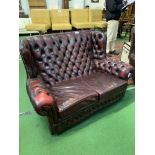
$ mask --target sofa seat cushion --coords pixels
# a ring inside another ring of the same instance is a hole
[[[76,22],[72,23],[72,26],[78,29],[87,28],[92,28],[94,26],[89,22]]]
[[[26,29],[30,31],[46,31],[51,28],[51,25],[49,24],[32,24],[34,23],[26,25]]]
[[[127,86],[127,82],[124,80],[119,79],[113,75],[110,74],[105,72],[104,73],[102,72],[96,72],[94,75],[94,73],[90,75],[83,78],[83,82],[84,82],[88,85],[89,89],[91,89],[95,91],[99,94],[99,101],[107,100],[118,94],[119,95],[120,93],[125,91]]]
[[[57,24],[52,24],[52,30],[71,30],[72,28],[71,24],[69,23],[59,23]]]
[[[78,79],[72,80],[64,81],[53,86],[52,87],[52,93],[55,98],[58,110],[58,112],[61,118],[62,117],[68,116],[70,115],[84,107],[94,103],[94,101],[98,101],[98,93],[92,89],[90,89],[84,81],[81,81],[81,78],[76,78]]]

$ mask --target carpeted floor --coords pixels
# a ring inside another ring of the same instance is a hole
[[[20,117],[19,115],[20,131],[19,135],[20,137],[20,155],[134,155],[134,108],[134,92],[135,90],[133,86],[129,87],[123,99],[116,104],[97,113],[78,125],[58,136],[56,135],[51,135],[48,128],[48,123],[46,117],[42,117],[36,114],[33,109],[28,97],[26,93],[25,83],[26,77],[25,70],[22,62],[20,59],[19,64],[19,70],[20,78],[19,84],[20,88],[19,97],[20,95],[19,101]]]

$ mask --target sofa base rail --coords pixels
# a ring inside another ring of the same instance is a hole
[[[75,113],[69,117],[65,119],[61,119],[58,123],[54,123],[53,125],[52,119],[49,115],[48,119],[49,121],[49,126],[52,134],[59,134],[63,132],[77,124],[84,120],[96,112],[103,109],[104,108],[113,104],[118,101],[124,96],[125,92],[126,88],[125,90],[118,91],[120,92],[116,94],[112,97],[111,98],[106,100],[101,100],[103,101],[96,103],[95,101],[94,104],[91,104],[88,106]]]

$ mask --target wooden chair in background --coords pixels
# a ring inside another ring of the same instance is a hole
[[[135,3],[134,3],[128,7],[127,10],[123,12],[119,21],[118,38],[119,37],[121,37],[123,31],[125,31],[125,37],[129,31],[129,37],[130,39],[130,35],[133,24],[134,26],[135,20]]]

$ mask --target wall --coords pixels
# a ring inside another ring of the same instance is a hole
[[[98,8],[103,9],[104,7],[105,0],[99,0],[99,2],[97,3],[92,3],[91,0],[85,0],[85,5],[89,5],[90,8]]]
[[[69,8],[75,8],[73,9],[80,8],[78,9],[84,8],[84,0],[72,0],[70,1],[69,2]]]
[[[69,1],[69,8],[84,8],[84,6],[89,5],[90,8],[98,8],[102,9],[104,8],[104,4],[105,0],[99,0],[99,3],[91,3],[91,0],[73,0]],[[63,0],[46,0],[47,8],[50,9],[61,9],[63,5]],[[28,0],[21,0],[22,7],[24,11],[26,14],[30,14],[30,11],[29,7]]]
[[[29,5],[28,0],[21,0],[22,9],[24,10],[24,13],[29,15],[30,13]]]
[[[46,0],[48,10],[49,9],[61,9],[63,5],[63,1],[62,3],[63,0]]]
[[[46,4],[48,9],[57,9],[62,8],[63,4],[63,0],[46,0]],[[21,0],[21,4],[23,9],[25,13],[26,14],[30,15],[30,12],[28,0]]]

